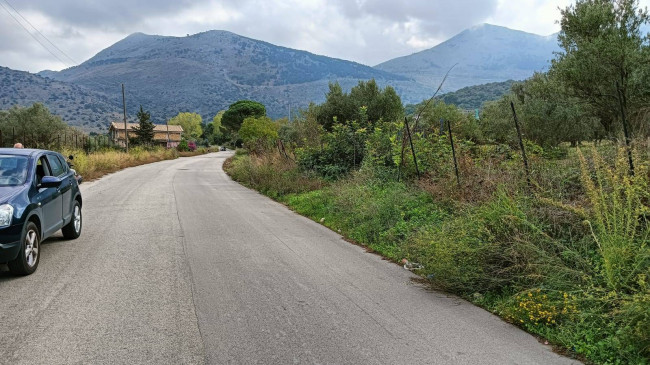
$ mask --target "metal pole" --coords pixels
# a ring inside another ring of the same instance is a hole
[[[169,126],[169,122],[167,119],[166,123],[167,135],[167,143],[166,148],[169,149],[170,147],[170,141]]]
[[[128,138],[127,119],[126,112],[125,95],[125,91],[124,84],[122,84],[123,104],[124,121],[125,141],[126,151],[128,154],[129,143]]]
[[[458,166],[457,161],[453,139],[451,127],[451,122],[447,120],[447,124],[450,142],[451,143],[452,153],[457,181],[458,186],[460,186],[460,182]]]
[[[417,159],[412,140],[412,138],[410,130],[407,119],[405,116],[405,124],[408,136],[409,141],[412,151],[416,172],[418,179],[420,178],[420,174],[417,162]]]
[[[530,190],[532,190],[532,185],[530,177],[528,162],[526,154],[522,136],[518,120],[513,102],[510,102],[513,115],[516,129],[519,141],[520,148],[522,152],[522,156],[523,160],[527,183]]]

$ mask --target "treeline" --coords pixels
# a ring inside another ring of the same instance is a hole
[[[460,108],[466,110],[471,110],[480,109],[485,102],[492,101],[499,99],[510,92],[511,88],[515,81],[510,80],[502,82],[496,82],[472,86],[462,88],[456,91],[443,94],[440,99],[446,103],[455,105]]]

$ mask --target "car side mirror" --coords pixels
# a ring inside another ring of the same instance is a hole
[[[57,187],[61,185],[62,181],[60,178],[52,176],[45,176],[41,179],[41,183],[37,186],[40,188],[44,188]]]

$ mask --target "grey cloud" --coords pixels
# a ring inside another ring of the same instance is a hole
[[[84,1],[72,0],[30,0],[17,2],[19,1],[10,1],[14,7],[20,11],[26,10],[39,12],[58,21],[83,27],[100,27],[105,29],[118,30],[130,27],[152,16],[170,14],[201,2],[198,1],[186,0],[115,0],[111,1],[101,0],[88,0]]]
[[[459,31],[483,21],[495,12],[498,4],[498,0],[458,0],[454,1],[436,0],[414,0],[408,1],[380,0],[351,1],[347,0],[337,0],[336,3],[343,14],[351,18],[358,18],[369,15],[390,22],[403,23],[414,20],[420,24],[427,35],[436,37],[453,35]]]

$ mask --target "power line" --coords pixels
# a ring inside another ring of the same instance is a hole
[[[13,6],[8,0],[4,0],[6,4],[10,6],[14,11],[42,37],[51,45],[63,55],[69,59],[75,65],[80,63],[71,57],[65,52],[59,48],[52,42],[41,32]]]
[[[69,65],[53,52],[35,36],[5,7],[2,3],[0,3],[0,7],[2,7],[20,26],[35,40],[52,55],[64,65],[64,66],[68,67]]]

